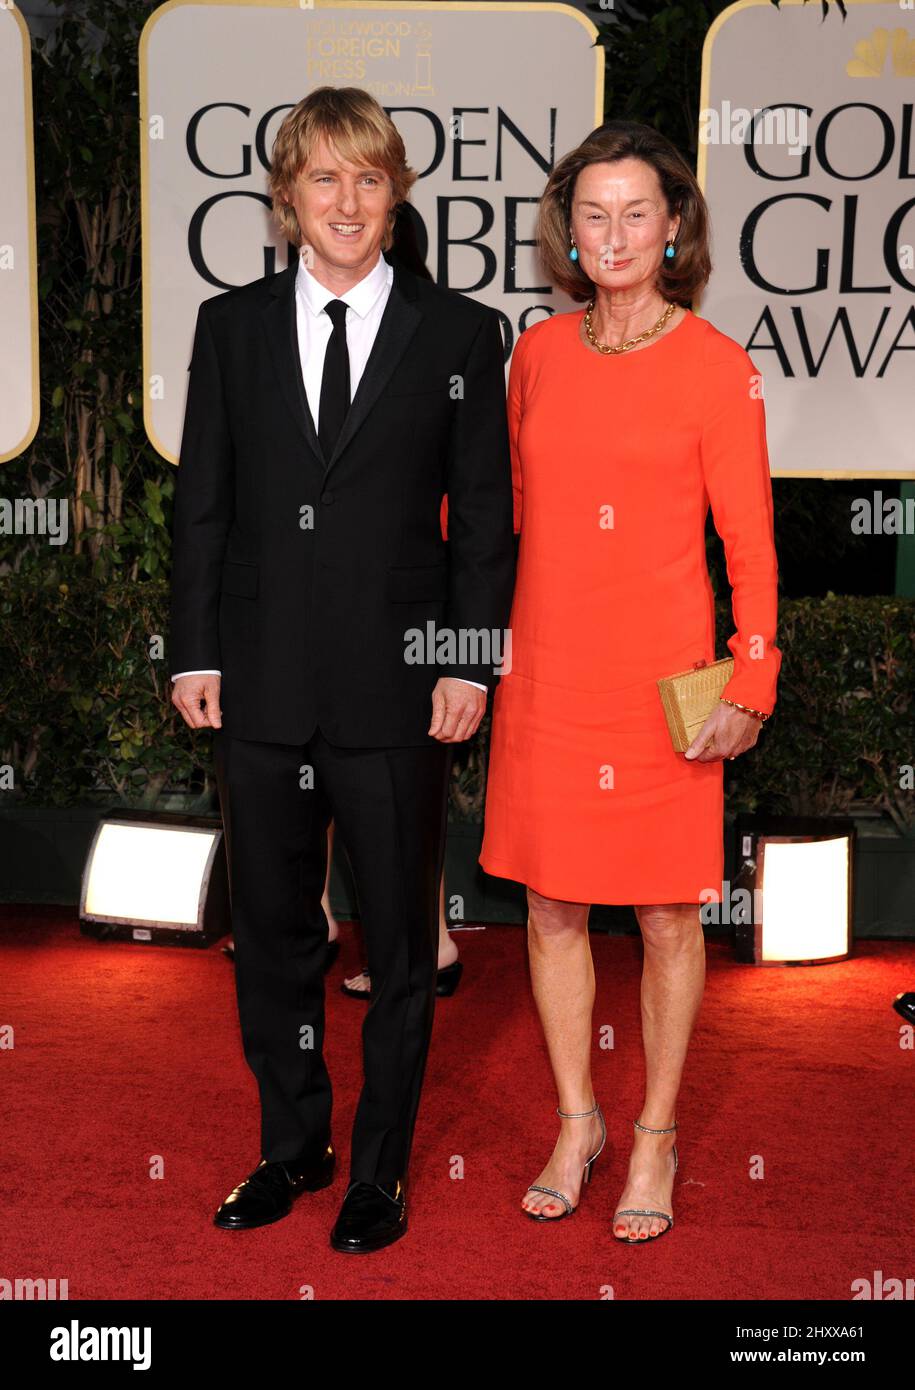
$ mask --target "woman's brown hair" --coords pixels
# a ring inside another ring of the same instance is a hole
[[[360,166],[382,168],[391,180],[393,200],[382,244],[383,251],[391,248],[397,206],[405,201],[418,175],[407,163],[403,140],[394,123],[374,97],[360,88],[323,86],[313,90],[287,113],[280,126],[273,144],[268,186],[271,194],[274,217],[287,238],[297,247],[301,246],[303,236],[293,204],[286,200],[294,182],[322,136],[342,159]]]
[[[671,259],[664,258],[658,268],[657,288],[665,298],[687,308],[706,283],[711,271],[708,207],[693,172],[674,145],[656,130],[632,120],[611,120],[592,131],[582,143],[559,161],[549,178],[539,205],[537,238],[542,264],[551,282],[578,302],[592,299],[596,288],[578,262],[569,259],[571,206],[578,174],[589,164],[638,158],[655,169],[670,215],[680,214],[680,226],[675,240],[676,256]]]

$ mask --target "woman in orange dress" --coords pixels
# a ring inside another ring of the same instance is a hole
[[[557,1085],[561,1128],[553,1154],[520,1205],[539,1221],[559,1219],[573,1211],[607,1134],[590,1075],[594,975],[586,928],[591,902],[634,905],[645,947],[640,1005],[647,1084],[612,1233],[633,1244],[672,1229],[677,1095],[704,984],[705,956],[699,905],[723,890],[723,760],[748,752],[774,707],[781,654],[776,646],[777,573],[761,378],[744,348],[688,308],[710,275],[707,208],[690,168],[665,137],[634,122],[610,121],[557,164],[541,200],[538,234],[541,258],[552,282],[589,307],[541,320],[522,333],[512,355],[508,395],[519,553],[511,626],[510,664],[495,693],[481,865],[487,872],[526,884],[531,979]],[[704,547],[708,504],[725,547],[736,631],[727,642],[736,666],[722,697],[685,755],[673,751],[656,680],[715,657],[714,606]]]

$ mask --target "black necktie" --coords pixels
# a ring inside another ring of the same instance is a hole
[[[327,346],[324,362],[319,405],[319,439],[326,461],[330,460],[350,403],[350,371],[345,329],[346,303],[340,299],[330,300],[323,308],[332,320],[333,330]]]

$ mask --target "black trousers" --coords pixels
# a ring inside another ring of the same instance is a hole
[[[333,746],[318,729],[304,746],[256,742],[214,731],[214,756],[228,858],[238,1007],[245,1057],[256,1078],[260,1093],[262,1157],[270,1161],[288,1161],[322,1146],[331,1135],[332,1086],[324,1061],[324,970],[328,925],[321,903],[326,873],[328,824],[332,817],[352,867],[371,978],[371,1000],[363,1027],[364,1082],[354,1120],[350,1181],[389,1182],[406,1174],[433,1021],[437,959],[439,899],[453,745],[357,749]]]

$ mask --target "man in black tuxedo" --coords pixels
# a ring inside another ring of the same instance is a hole
[[[374,99],[357,88],[318,88],[286,115],[272,150],[271,183],[275,213],[300,256],[284,271],[214,297],[199,306],[175,497],[170,651],[174,703],[190,726],[211,728],[229,865],[238,1005],[245,1055],[259,1085],[262,1160],[215,1213],[218,1227],[244,1230],[282,1218],[298,1195],[332,1181],[331,1086],[323,1058],[326,830],[333,817],[351,862],[366,942],[373,997],[363,1031],[364,1079],[352,1136],[350,1183],[330,1239],[335,1249],[360,1253],[386,1246],[406,1232],[405,1181],[434,1012],[439,899],[452,745],[473,735],[482,718],[510,608],[513,574],[512,499],[501,330],[495,312],[387,261],[395,212],[415,179],[395,125]],[[448,669],[407,660],[407,633],[427,626],[494,636],[494,652],[460,650]],[[448,543],[441,537],[440,508],[448,493]]]

